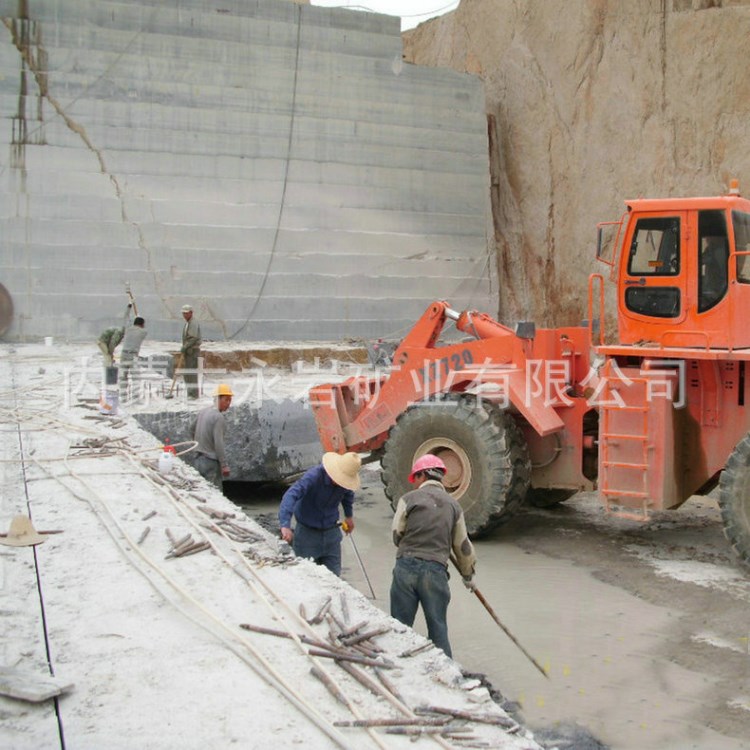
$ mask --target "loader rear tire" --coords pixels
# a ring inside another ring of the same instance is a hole
[[[719,503],[723,521],[724,533],[736,553],[746,565],[750,565],[750,433],[740,441],[730,455],[726,465],[720,476],[719,484],[720,488]]]
[[[528,450],[523,436],[512,416],[506,412],[467,397],[451,398],[420,403],[411,407],[400,416],[386,443],[381,465],[381,478],[385,486],[385,492],[394,510],[400,497],[415,487],[407,482],[411,467],[416,459],[428,453],[440,456],[448,468],[444,481],[445,487],[463,508],[468,532],[473,537],[479,537],[511,518],[521,506],[527,494],[531,472]]]

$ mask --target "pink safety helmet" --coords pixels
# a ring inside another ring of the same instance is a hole
[[[411,472],[408,479],[410,483],[414,483],[414,479],[416,474],[428,469],[437,469],[442,470],[444,474],[447,470],[447,468],[442,460],[438,457],[432,454],[425,454],[416,460],[412,467]]]

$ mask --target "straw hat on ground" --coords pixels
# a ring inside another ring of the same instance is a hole
[[[333,482],[340,486],[353,491],[360,489],[360,481],[359,472],[361,468],[361,460],[358,454],[351,452],[341,455],[334,452],[326,452],[321,461],[326,472]]]
[[[39,534],[35,529],[29,517],[24,515],[17,515],[12,520],[7,536],[0,538],[0,543],[9,546],[30,546],[42,543],[46,540],[47,536]]]

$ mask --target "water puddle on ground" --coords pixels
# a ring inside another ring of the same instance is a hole
[[[549,671],[546,680],[494,622],[480,603],[456,588],[449,620],[455,657],[469,670],[484,672],[505,697],[520,704],[523,717],[531,727],[552,727],[577,723],[614,750],[710,748],[714,750],[737,750],[738,744],[690,721],[692,712],[701,705],[711,686],[709,679],[659,657],[658,646],[680,617],[677,611],[651,605],[615,587],[597,581],[587,569],[566,562],[526,553],[511,544],[494,541],[476,543],[482,566],[477,575],[478,586],[501,620],[531,656]]]

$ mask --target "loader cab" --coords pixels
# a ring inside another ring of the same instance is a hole
[[[613,259],[613,273],[617,279],[619,343],[708,349],[750,347],[750,231],[750,202],[734,193],[725,196],[706,198],[631,201],[627,203],[627,223],[621,235],[623,239],[618,259]]]

